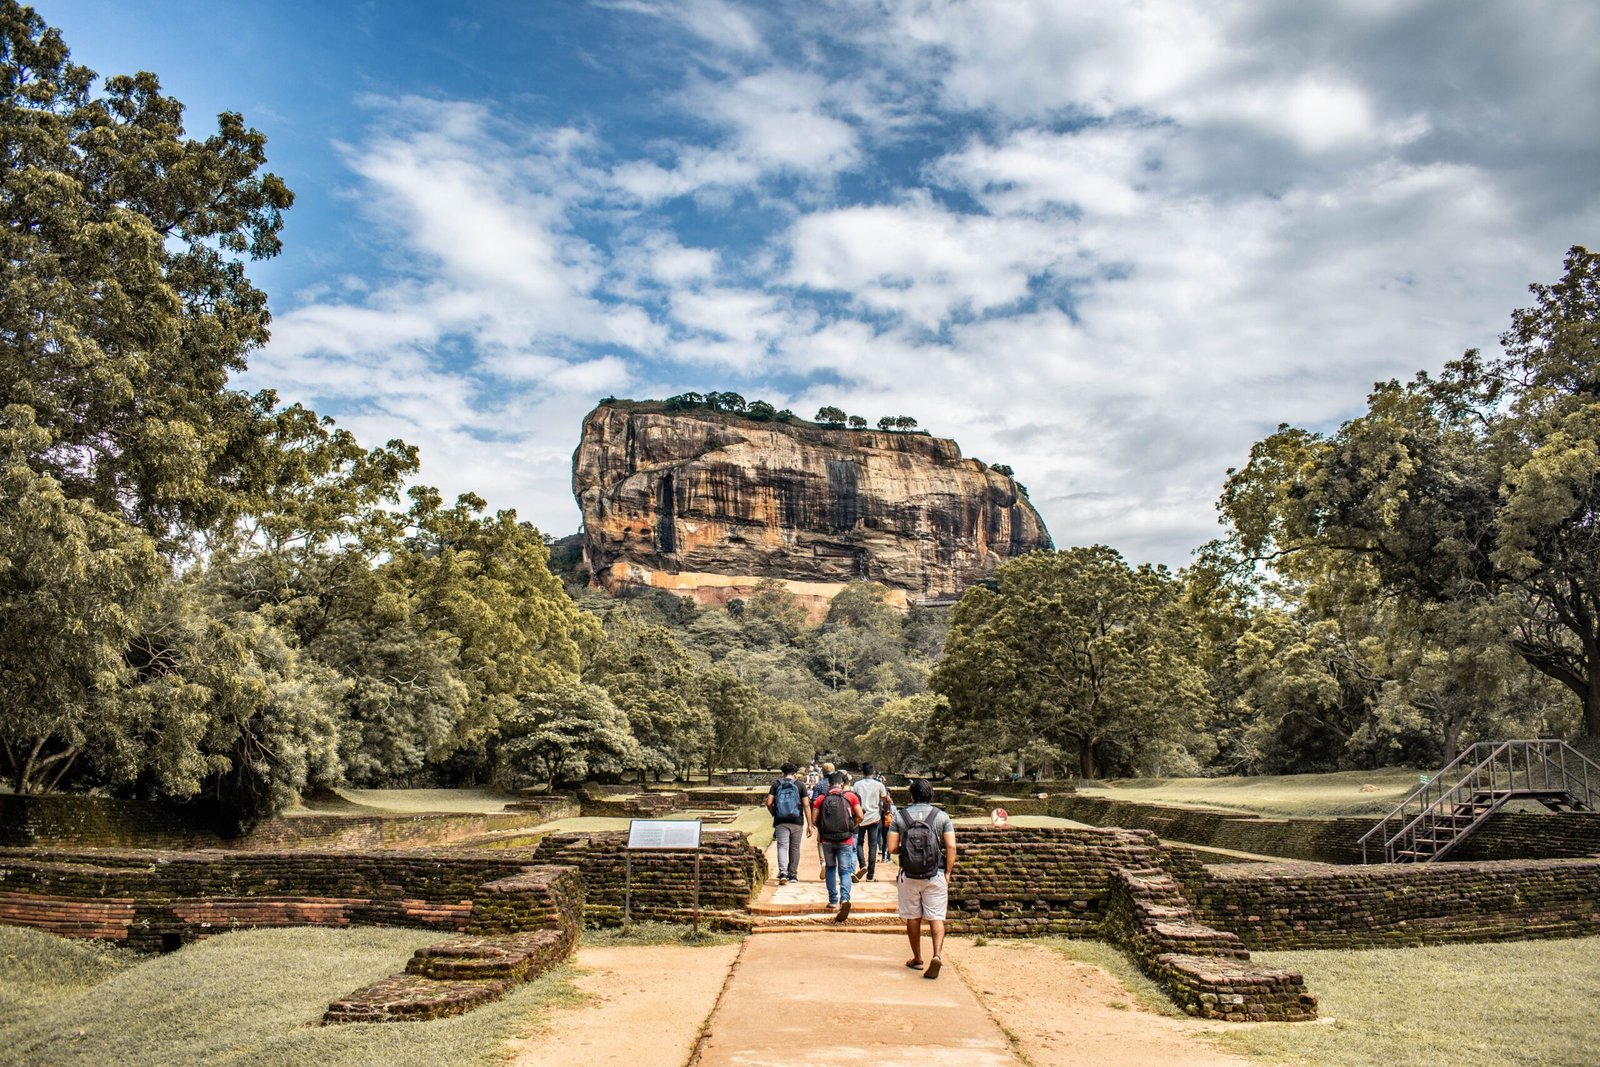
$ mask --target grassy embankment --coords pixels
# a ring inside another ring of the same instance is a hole
[[[412,950],[439,939],[436,931],[365,928],[338,930],[303,928],[232,933],[197,943],[169,955],[149,957],[88,943],[67,941],[37,931],[0,927],[0,1065],[102,1066],[106,1064],[221,1065],[385,1065],[389,1067],[451,1067],[498,1062],[504,1042],[522,1033],[547,1006],[574,998],[565,966],[515,990],[502,1000],[456,1018],[423,1023],[320,1026],[320,1016],[332,1000],[400,969]]]
[[[1405,768],[1384,768],[1376,770],[1278,776],[1208,778],[1162,778],[1110,780],[1080,785],[1082,795],[1144,803],[1222,809],[1276,816],[1382,816],[1419,786],[1419,770]],[[1373,791],[1362,792],[1362,786],[1374,786]]]
[[[1241,1025],[1221,1028],[1214,1039],[1220,1047],[1267,1062],[1312,1067],[1389,1067],[1414,1063],[1469,1064],[1475,1067],[1588,1067],[1596,1062],[1594,1035],[1600,1032],[1600,938],[1356,951],[1254,952],[1256,962],[1303,971],[1308,986],[1319,998],[1320,1023]],[[1103,942],[1050,939],[1050,943],[1073,959],[1098,966],[1117,977],[1142,1009],[1180,1018],[1182,1013],[1127,957]]]

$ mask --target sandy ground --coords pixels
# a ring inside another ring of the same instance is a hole
[[[539,1031],[514,1045],[514,1067],[548,1067],[552,1064],[575,1064],[584,1067],[682,1067],[689,1057],[742,946],[738,944],[705,947],[665,946],[580,947],[574,960],[579,972],[574,985],[590,996],[584,1003],[556,1008],[545,1018]]]
[[[672,946],[580,948],[576,983],[591,999],[551,1011],[536,1034],[515,1044],[515,1067],[568,1063],[591,1067],[684,1067],[705,1030],[701,1067],[811,1062],[822,1034],[846,1062],[901,1063],[1021,1064],[1027,1067],[1170,1067],[1261,1067],[1261,1062],[1221,1053],[1200,1036],[1223,1025],[1162,1016],[1137,1009],[1132,994],[1109,974],[1046,947],[1021,941],[993,941],[981,948],[953,937],[947,947],[947,967],[936,986],[903,969],[905,942],[890,937],[862,939],[823,934],[759,935],[742,945],[695,948]],[[795,974],[805,974],[821,953],[836,953],[837,970],[862,971],[851,976],[874,989],[879,1021],[929,1012],[912,1025],[879,1027],[880,1048],[859,1025],[859,1007],[839,1005],[850,1019],[817,1027],[833,1000],[818,1000],[816,983],[770,981],[764,957],[778,955]],[[919,1050],[904,1047],[911,1034],[924,1035],[928,1046]],[[1001,1030],[1016,1043],[1008,1048]]]
[[[1010,1033],[1032,1067],[1064,1067],[1093,1064],[1109,1067],[1233,1067],[1260,1066],[1261,1061],[1244,1059],[1217,1050],[1196,1035],[1228,1025],[1166,1017],[1138,1009],[1130,992],[1103,969],[1069,959],[1060,952],[1024,941],[992,941],[980,949],[961,939],[953,940],[949,954],[957,972],[969,983],[999,1024]]]

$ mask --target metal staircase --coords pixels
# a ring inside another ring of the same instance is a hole
[[[1590,812],[1600,809],[1600,768],[1561,740],[1514,740],[1473,744],[1424,784],[1359,839],[1364,862],[1430,862],[1444,857],[1496,811],[1512,800],[1533,800],[1556,812]]]

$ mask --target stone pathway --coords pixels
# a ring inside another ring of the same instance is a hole
[[[836,910],[828,905],[826,888],[814,837],[802,846],[800,880],[780,887],[771,876],[750,906],[754,933],[772,933],[824,929],[836,932],[876,933],[901,933],[904,927],[896,914],[896,876],[899,868],[891,861],[879,861],[874,881],[863,880],[852,884],[851,893],[852,910],[849,919],[843,925],[832,922]],[[771,845],[766,852],[769,870],[777,871],[775,849]]]
[[[796,1063],[862,1063],[880,1067],[961,1065],[965,1067],[1021,1067],[1004,1034],[957,971],[948,965],[933,982],[902,965],[910,954],[896,910],[895,863],[879,862],[875,880],[852,883],[852,913],[845,923],[834,922],[813,837],[803,846],[801,880],[781,887],[771,878],[752,904],[756,935],[786,933],[786,937],[754,936],[745,941],[693,1062],[698,1067],[791,1067]],[[892,935],[868,938],[837,936],[844,933]],[[768,848],[769,870],[778,868],[773,851]]]
[[[935,982],[902,966],[907,954],[903,942],[882,937],[841,937],[835,932],[808,931],[786,936],[753,936],[747,940],[712,1016],[694,1064],[698,1067],[792,1067],[796,1064],[868,1064],[879,1067],[1022,1067],[1001,1030],[954,968],[947,966]]]

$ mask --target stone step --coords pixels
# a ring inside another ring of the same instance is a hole
[[[751,928],[751,934],[807,932],[872,933],[899,934],[904,932],[904,923],[898,916],[890,914],[860,914],[853,908],[849,919],[841,923],[835,921],[833,912],[755,918]]]

